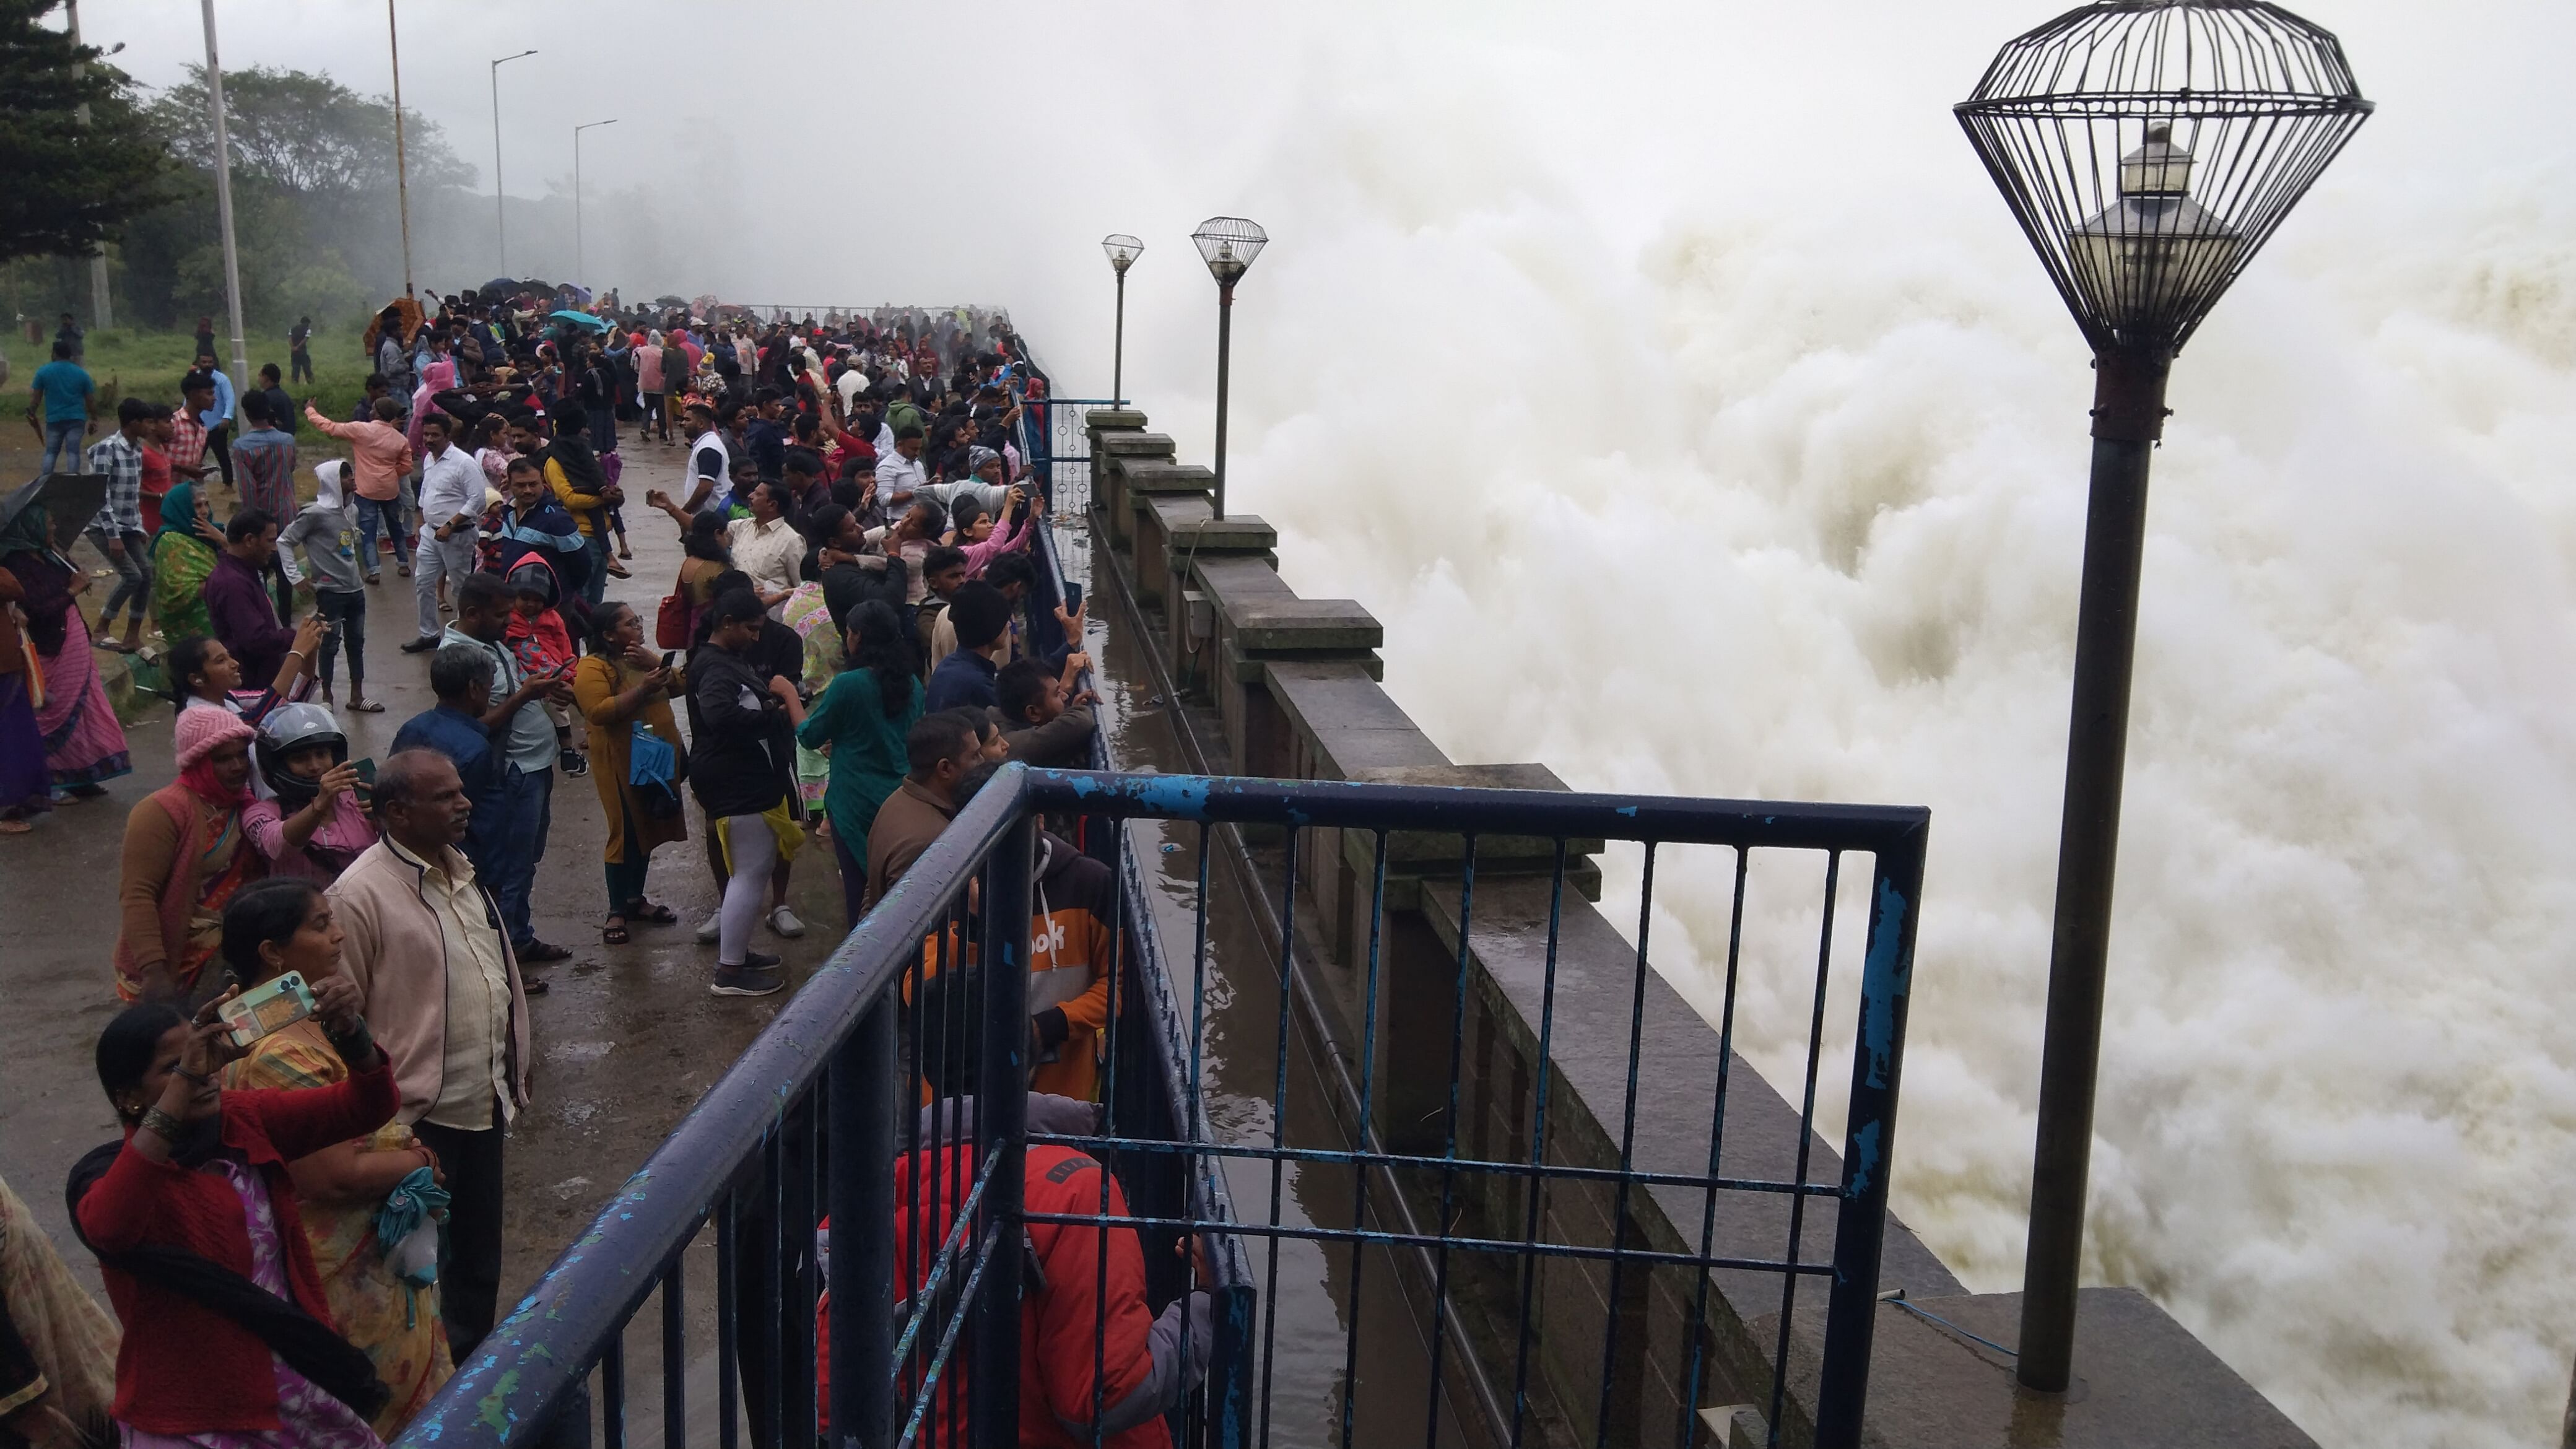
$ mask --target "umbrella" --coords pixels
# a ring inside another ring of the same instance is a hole
[[[593,299],[593,294],[590,289],[574,284],[566,283],[558,289],[559,293],[568,294],[581,304],[588,305]]]
[[[611,324],[605,319],[588,313],[570,310],[558,310],[550,314],[550,319],[572,323],[601,331],[607,330]]]
[[[506,295],[516,292],[520,287],[521,283],[506,277],[498,277],[485,283],[481,289],[484,293],[495,293]]]
[[[0,530],[5,530],[26,508],[41,501],[46,506],[51,540],[57,551],[68,552],[105,501],[106,475],[55,472],[27,484],[0,499]]]
[[[652,306],[664,308],[683,307],[688,305],[687,299],[671,294],[665,294],[654,299]]]

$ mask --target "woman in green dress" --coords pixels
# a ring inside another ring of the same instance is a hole
[[[212,635],[212,619],[203,597],[203,589],[219,558],[224,536],[197,500],[194,483],[184,481],[171,488],[161,501],[160,526],[152,541],[153,606],[164,638],[173,641],[191,635]]]

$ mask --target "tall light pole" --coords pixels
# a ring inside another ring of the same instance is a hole
[[[576,274],[579,285],[588,286],[584,250],[582,208],[583,200],[580,141],[582,132],[597,127],[616,124],[618,117],[579,125],[573,129],[575,164],[576,240]]]
[[[1124,283],[1128,270],[1145,249],[1143,243],[1135,237],[1123,234],[1114,234],[1104,239],[1101,244],[1116,275],[1116,318],[1113,348],[1113,385],[1110,398],[1114,402],[1123,402],[1123,312]]]
[[[2170,360],[2369,113],[2335,36],[2263,0],[2094,0],[2006,44],[1957,116],[2095,352],[2094,436],[2017,1373],[2026,1390],[2059,1394],[2069,1389],[2151,454],[2161,436]]]
[[[218,51],[214,0],[201,0],[206,53],[206,74],[214,140],[218,211],[232,349],[232,379],[237,393],[246,387],[249,377],[230,178],[230,162],[226,111]]]
[[[514,55],[498,58],[491,62],[491,86],[494,139],[496,204],[496,234],[500,274],[509,274],[506,258],[506,201],[502,178],[502,160],[500,115],[498,106],[497,74],[499,65],[539,53],[533,48]]]
[[[411,242],[408,221],[407,165],[405,139],[405,125],[400,86],[398,31],[395,9],[396,0],[387,0],[390,55],[391,59],[394,132],[396,147],[398,198],[406,296],[414,295]]]
[[[1213,515],[1221,521],[1225,516],[1227,414],[1230,361],[1230,317],[1234,286],[1266,244],[1266,233],[1257,224],[1241,218],[1213,217],[1202,223],[1192,237],[1220,288],[1220,317],[1215,424]]]
[[[102,245],[91,255],[91,275],[94,329],[107,329],[114,325],[107,259]],[[67,0],[68,34],[75,49],[81,45],[78,0]],[[90,107],[84,100],[76,106],[76,121],[84,127],[90,122]],[[75,78],[81,74],[83,67],[76,60],[71,70]],[[124,49],[121,41],[109,54]]]

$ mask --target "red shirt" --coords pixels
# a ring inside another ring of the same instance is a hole
[[[160,526],[160,501],[174,483],[170,456],[146,445],[143,449],[140,494],[140,511],[147,538],[157,533]]]
[[[256,1432],[280,1429],[271,1349],[248,1329],[174,1291],[102,1265],[102,1277],[123,1330],[117,1365],[114,1418],[139,1430],[182,1437],[212,1431]],[[286,1162],[368,1133],[392,1118],[400,1102],[390,1064],[380,1051],[377,1068],[324,1088],[222,1091],[222,1143],[245,1158],[266,1186],[286,1256],[287,1277],[294,1301],[325,1325],[333,1322],[298,1211]],[[247,1277],[253,1266],[240,1197],[221,1174],[150,1161],[134,1148],[128,1143],[76,1209],[82,1231],[101,1251],[112,1254],[145,1244],[184,1248]]]

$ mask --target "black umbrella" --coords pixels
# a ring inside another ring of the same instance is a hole
[[[486,282],[480,290],[487,294],[498,294],[507,295],[515,292],[522,286],[518,281],[505,277],[499,277]]]
[[[29,483],[0,499],[0,530],[5,530],[30,506],[40,502],[46,507],[50,538],[57,551],[68,552],[105,501],[107,482],[105,474],[80,474],[55,472]]]

